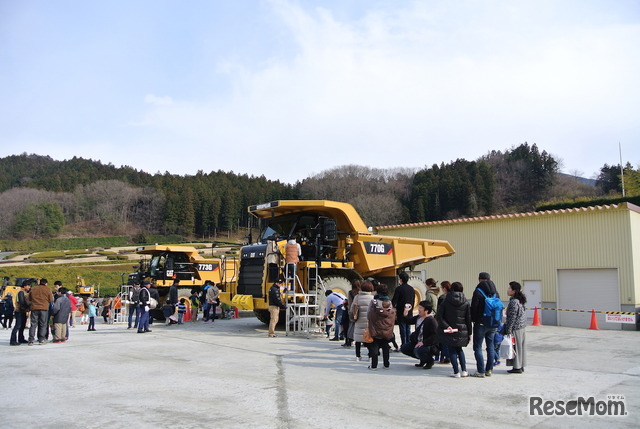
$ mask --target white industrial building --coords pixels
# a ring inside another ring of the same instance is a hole
[[[378,234],[446,240],[457,250],[455,255],[417,266],[415,270],[425,270],[427,276],[438,280],[461,281],[465,288],[465,294],[469,299],[477,283],[477,274],[483,270],[490,273],[503,300],[507,301],[506,289],[510,281],[517,281],[522,284],[528,299],[527,308],[539,307],[542,324],[589,328],[591,319],[591,310],[597,310],[597,321],[600,329],[639,329],[637,313],[640,309],[640,207],[627,203],[613,205],[479,217],[377,227]],[[613,312],[632,313],[617,315]]]

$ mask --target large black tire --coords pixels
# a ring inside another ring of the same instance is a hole
[[[414,276],[409,276],[408,284],[412,286],[415,290],[415,295],[413,307],[412,311],[417,312],[417,306],[419,302],[426,299],[427,294],[427,290],[426,285],[421,278]]]
[[[270,321],[270,314],[268,310],[254,310],[254,314],[255,314],[258,320],[266,325],[268,325]],[[286,318],[286,310],[282,309],[280,312],[280,316],[278,320],[277,326],[280,327],[284,326]]]
[[[332,276],[323,279],[323,283],[326,290],[331,290],[342,294],[346,297],[348,296],[348,292],[351,290],[352,286],[351,281],[345,277],[336,276]],[[320,302],[318,303],[319,307],[318,307],[321,314],[324,314],[326,306],[326,296],[322,293],[319,298]]]
[[[269,324],[270,318],[270,314],[268,310],[254,310],[254,313],[258,320],[263,323],[267,325]]]

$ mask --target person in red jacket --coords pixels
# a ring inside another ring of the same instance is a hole
[[[78,303],[78,299],[73,294],[71,290],[68,290],[67,293],[71,306],[71,311],[69,321],[69,326],[74,327],[74,322],[75,312],[77,309]]]

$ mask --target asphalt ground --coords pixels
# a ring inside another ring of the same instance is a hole
[[[88,332],[84,324],[71,329],[68,343],[10,347],[8,330],[0,330],[2,428],[54,428],[155,427],[190,428],[213,427],[236,428],[461,428],[474,427],[507,428],[525,427],[640,428],[640,332],[631,331],[600,331],[544,326],[527,328],[528,362],[525,375],[506,374],[507,366],[497,366],[491,378],[450,378],[451,365],[435,365],[430,371],[414,367],[415,360],[392,352],[390,370],[369,371],[367,360],[355,362],[354,349],[345,349],[321,336],[285,336],[282,331],[277,338],[267,338],[267,328],[254,318],[219,320],[212,324],[152,325],[152,333],[139,334],[122,324],[105,325],[98,322],[95,332]],[[567,401],[581,397],[594,397],[594,402],[607,401],[608,395],[624,396],[626,416],[529,416],[530,396],[538,396],[544,401]],[[472,347],[465,349],[469,371],[475,369]]]

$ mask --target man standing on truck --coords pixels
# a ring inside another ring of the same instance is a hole
[[[400,280],[400,285],[395,289],[392,301],[393,306],[396,308],[396,312],[399,328],[401,340],[401,344],[410,343],[411,327],[411,321],[413,314],[411,310],[407,317],[404,316],[404,309],[413,307],[415,296],[415,290],[408,282],[409,277],[407,273],[403,271],[398,276]],[[407,304],[412,307],[406,307]]]
[[[287,243],[285,247],[285,260],[286,264],[285,269],[285,274],[286,282],[288,290],[295,291],[295,283],[297,263],[300,261],[300,257],[302,253],[300,244],[296,242],[296,240],[292,238]]]

